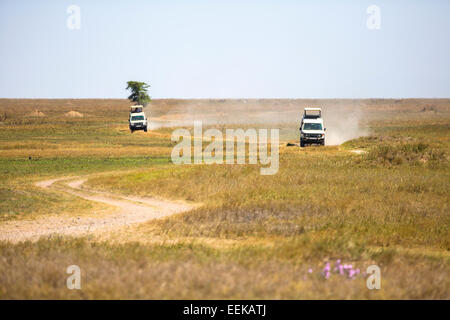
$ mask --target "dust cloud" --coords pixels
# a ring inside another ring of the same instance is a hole
[[[155,100],[144,110],[149,118],[149,129],[153,130],[165,127],[191,127],[194,120],[201,120],[204,126],[216,127],[233,126],[241,126],[245,127],[252,126],[259,128],[268,127],[274,128],[278,127],[286,132],[284,136],[285,140],[298,140],[299,134],[299,127],[304,108],[313,106],[322,108],[325,127],[326,127],[326,145],[338,145],[348,140],[369,134],[368,130],[363,127],[363,121],[366,115],[364,103],[358,100],[324,100],[282,99],[212,99],[190,100],[164,99],[162,100]]]
[[[326,128],[326,145],[339,145],[349,140],[364,136],[368,136],[369,132],[368,128],[362,126],[364,113],[360,110],[344,111],[340,112],[337,108],[336,110],[330,109],[324,115],[324,125]]]

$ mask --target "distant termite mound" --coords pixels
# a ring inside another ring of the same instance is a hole
[[[66,115],[64,116],[74,118],[79,118],[83,117],[83,114],[79,112],[75,111],[70,111],[64,114]]]
[[[34,111],[29,114],[29,116],[36,117],[43,117],[46,115],[43,112],[37,109],[34,110]]]
[[[430,105],[426,105],[422,108],[421,112],[425,112],[436,113],[437,111],[435,107],[436,106]]]

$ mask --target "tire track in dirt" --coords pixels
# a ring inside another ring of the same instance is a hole
[[[87,179],[71,178],[65,177],[61,178],[41,181],[35,184],[42,188],[60,190],[82,198],[87,200],[100,202],[117,207],[114,213],[104,214],[98,217],[92,216],[69,217],[65,216],[46,216],[31,220],[25,220],[7,221],[0,224],[0,241],[9,241],[15,243],[28,240],[35,241],[42,237],[49,237],[53,235],[84,236],[97,232],[105,232],[114,230],[124,226],[140,223],[191,210],[196,207],[196,205],[173,201],[152,198],[136,197],[128,197],[105,192],[100,192],[92,190],[86,190],[81,187]],[[64,185],[64,189],[53,186],[56,182],[63,182]],[[70,180],[68,183],[62,181]]]

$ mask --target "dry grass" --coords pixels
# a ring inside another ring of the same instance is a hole
[[[111,212],[111,208],[103,204],[89,201],[79,198],[75,196],[59,192],[45,191],[38,187],[28,184],[24,185],[20,183],[17,184],[9,183],[0,188],[0,221],[29,219],[35,219],[44,215],[51,216],[59,216],[63,215],[70,216],[97,215],[105,214]]]
[[[2,219],[18,219],[29,216],[33,217],[54,212],[91,212],[96,204],[79,201],[61,193],[34,189],[31,184],[40,179],[63,175],[91,174],[90,186],[127,194],[153,195],[204,203],[204,206],[190,212],[127,228],[99,238],[42,240],[37,243],[0,244],[0,296],[7,298],[290,298],[349,298],[450,299],[449,185],[450,101],[442,100],[344,100],[340,101],[284,100],[195,101],[163,100],[153,102],[152,116],[167,119],[180,118],[182,114],[207,115],[213,120],[218,111],[224,120],[240,109],[259,120],[274,116],[263,112],[269,108],[282,114],[282,141],[296,139],[297,129],[293,116],[304,105],[313,104],[331,108],[335,105],[343,110],[360,110],[370,135],[346,143],[340,147],[280,148],[280,170],[275,176],[260,176],[259,166],[241,165],[172,165],[168,158],[173,144],[170,140],[171,129],[165,128],[150,132],[131,135],[126,129],[127,101],[65,100],[0,100],[0,113],[7,112],[7,119],[0,124],[0,169],[4,183],[0,189]],[[339,258],[364,270],[370,264],[378,264],[382,271],[382,290],[375,292],[366,289],[364,276],[351,280],[335,275],[326,281],[320,273],[325,263]],[[65,288],[65,270],[72,263],[82,267],[82,291],[70,291]],[[71,110],[83,113],[83,118],[67,118],[62,115]],[[28,117],[35,108],[44,113],[45,117]],[[364,154],[350,153],[351,148],[367,150]],[[11,106],[21,112],[9,115]]]
[[[283,242],[270,249],[266,247],[241,245],[227,249],[215,249],[198,244],[186,243],[159,245],[141,245],[133,243],[112,246],[104,243],[93,243],[86,240],[69,240],[54,239],[39,242],[35,244],[26,243],[13,246],[5,244],[0,245],[2,255],[0,291],[3,297],[32,299],[41,298],[72,299],[99,298],[104,299],[142,298],[151,299],[209,299],[213,298],[236,299],[295,299],[328,298],[385,299],[394,298],[424,298],[424,291],[428,298],[448,299],[448,268],[437,259],[404,255],[392,250],[383,251],[365,261],[348,261],[363,269],[370,263],[377,262],[382,268],[382,289],[378,291],[367,290],[363,276],[352,280],[334,274],[326,281],[319,273],[324,264],[311,257],[305,257],[300,254],[293,260],[292,255],[299,253],[297,241]],[[65,272],[67,266],[74,263],[81,267],[82,290],[68,290],[65,286],[65,280],[68,276]],[[314,272],[308,273],[308,268],[313,268]]]

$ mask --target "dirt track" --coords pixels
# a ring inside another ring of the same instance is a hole
[[[94,216],[82,217],[45,216],[34,220],[25,220],[7,221],[0,224],[0,241],[5,241],[18,242],[28,240],[35,241],[42,237],[47,237],[54,235],[84,236],[96,232],[101,232],[110,231],[124,226],[143,222],[190,210],[194,205],[178,202],[151,198],[131,197],[127,197],[104,192],[99,192],[91,190],[86,190],[81,187],[86,179],[79,179],[63,182],[70,178],[61,178],[38,182],[36,185],[43,188],[54,188],[54,183],[62,181],[65,187],[64,191],[82,198],[92,201],[100,202],[117,207],[115,212],[97,217]]]

